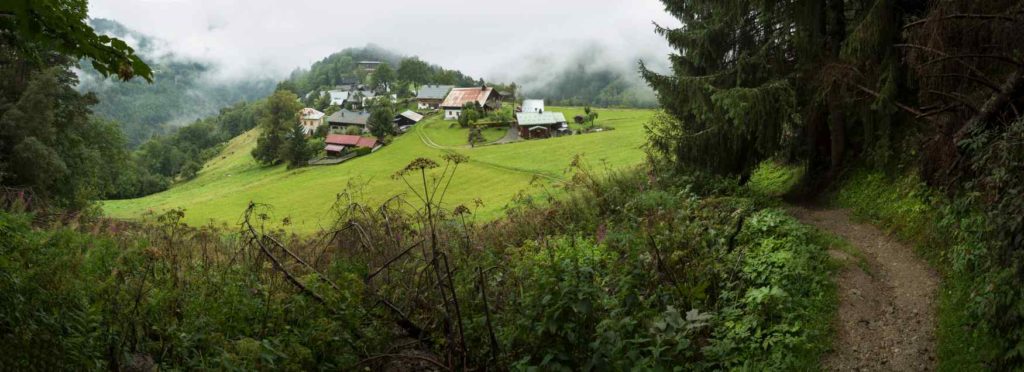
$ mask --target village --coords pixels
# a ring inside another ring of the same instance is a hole
[[[451,128],[466,129],[466,147],[512,143],[525,140],[536,140],[603,131],[607,129],[594,125],[598,114],[587,106],[585,114],[575,116],[571,124],[562,112],[547,111],[544,99],[517,99],[514,84],[511,91],[503,91],[483,83],[477,86],[464,86],[427,84],[416,87],[405,87],[408,98],[402,98],[388,85],[371,88],[356,78],[350,78],[328,90],[311,92],[305,97],[307,103],[319,100],[330,101],[323,111],[310,107],[303,108],[298,114],[298,124],[307,138],[319,138],[323,140],[316,157],[309,161],[309,165],[334,165],[362,155],[373,153],[389,143],[391,138],[407,133],[426,120],[430,119],[447,121]],[[375,61],[359,61],[356,67],[366,76],[373,76],[385,62]],[[500,138],[489,140],[481,133],[486,129],[492,132],[502,131]],[[386,125],[374,120],[374,114],[388,118]]]

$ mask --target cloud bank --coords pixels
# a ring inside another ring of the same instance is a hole
[[[223,79],[284,78],[290,72],[347,47],[357,47],[372,43],[405,55],[415,55],[433,63],[494,81],[513,79],[526,75],[534,75],[588,48],[601,48],[601,63],[635,71],[636,58],[664,60],[669,50],[663,39],[653,33],[652,21],[664,24],[674,24],[658,0],[523,0],[515,2],[492,2],[460,0],[409,1],[389,0],[367,1],[308,0],[290,1],[252,0],[91,0],[90,17],[113,19],[142,34],[151,35],[167,43],[159,46],[182,56],[218,65],[218,77]]]

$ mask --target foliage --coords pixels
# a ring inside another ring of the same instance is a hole
[[[262,164],[273,165],[288,161],[288,154],[284,152],[286,138],[298,125],[298,114],[302,107],[297,101],[299,99],[293,93],[286,91],[277,91],[269,98],[258,114],[258,120],[261,133],[256,146],[252,153],[253,157]]]
[[[358,83],[365,83],[356,63],[363,60],[373,60],[383,62],[391,66],[398,66],[397,71],[388,82],[403,85],[416,82],[423,84],[441,84],[467,86],[474,85],[476,81],[458,71],[448,70],[423,62],[416,58],[405,58],[374,45],[369,45],[363,48],[350,48],[331,55],[313,64],[308,71],[304,70],[298,70],[292,73],[289,79],[290,85],[294,86],[294,91],[299,97],[316,90],[326,90],[342,84]]]
[[[87,15],[87,2],[80,0],[12,0],[0,5],[0,13],[5,15],[0,21],[0,28],[4,46],[13,46],[26,56],[41,61],[45,58],[44,54],[50,51],[76,58],[88,58],[93,68],[104,76],[115,75],[126,81],[138,76],[151,82],[154,76],[151,68],[136,55],[134,49],[122,40],[98,34],[86,23]]]
[[[359,324],[360,314],[343,309],[360,300],[359,287],[327,296],[329,309],[294,291],[279,279],[270,279],[265,260],[251,251],[237,256],[242,241],[224,238],[212,231],[187,228],[180,224],[181,210],[158,216],[139,229],[123,225],[102,226],[110,232],[87,234],[64,228],[43,231],[30,228],[30,217],[0,212],[0,271],[0,287],[11,296],[0,297],[0,347],[8,351],[0,355],[0,364],[13,369],[145,370],[153,368],[295,370],[351,366],[363,342],[351,332],[353,325]],[[355,275],[358,270],[339,262],[329,268],[338,279]]]
[[[469,128],[474,125],[478,121],[484,117],[483,109],[480,106],[478,102],[469,102],[464,104],[458,117],[458,122],[461,128]]]
[[[28,189],[42,201],[52,203],[54,207],[76,210],[84,207],[94,198],[117,195],[130,179],[138,177],[130,165],[124,139],[115,123],[88,119],[88,107],[95,99],[90,95],[82,95],[73,90],[74,75],[60,66],[34,73],[28,85],[15,103],[0,105],[0,153],[6,154],[0,158],[0,183],[6,186]]]
[[[395,83],[396,77],[395,71],[386,63],[382,63],[372,74],[372,86],[375,90],[385,92],[390,92],[393,84]]]
[[[312,157],[314,150],[310,145],[307,140],[304,132],[302,126],[298,125],[294,125],[292,130],[288,135],[281,149],[282,154],[282,158],[289,168],[296,168],[301,167],[307,164],[308,160]]]
[[[483,134],[483,130],[482,126],[478,125],[472,125],[469,129],[468,134],[468,138],[467,140],[471,147],[474,147],[478,144],[486,143],[486,139]]]
[[[394,122],[396,114],[395,108],[388,96],[384,96],[376,98],[372,107],[370,116],[367,120],[367,125],[371,134],[378,138],[383,139],[397,134],[397,129]]]

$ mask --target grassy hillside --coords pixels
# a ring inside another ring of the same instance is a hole
[[[165,192],[138,199],[102,202],[104,210],[110,216],[120,218],[138,218],[150,211],[157,212],[175,208],[185,208],[187,223],[194,225],[212,223],[235,225],[250,201],[268,204],[274,207],[274,220],[278,223],[288,216],[294,231],[308,233],[331,224],[330,209],[338,194],[358,185],[366,202],[380,202],[395,195],[407,192],[405,184],[390,176],[418,157],[440,158],[444,151],[457,151],[470,157],[470,162],[462,165],[448,194],[446,205],[465,204],[471,207],[478,198],[485,204],[475,211],[477,219],[491,219],[501,215],[504,209],[517,193],[524,190],[540,190],[530,183],[536,178],[551,187],[565,178],[564,172],[575,155],[580,154],[597,167],[623,167],[639,164],[644,156],[640,148],[644,142],[643,125],[654,113],[650,110],[600,110],[599,124],[616,129],[608,132],[474,148],[462,147],[457,138],[466,138],[464,129],[452,128],[435,115],[376,153],[335,166],[306,168],[290,171],[282,167],[260,167],[249,154],[255,145],[256,133],[250,132],[232,140],[220,156],[209,162],[194,180],[176,186]],[[563,111],[568,118],[581,113],[581,108],[553,108],[549,111]],[[488,139],[501,138],[500,131],[487,131]]]

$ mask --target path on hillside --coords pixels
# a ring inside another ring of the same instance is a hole
[[[852,221],[847,210],[827,210],[792,207],[789,212],[805,223],[843,238],[860,253],[852,255],[834,248],[829,254],[844,264],[836,279],[840,300],[833,351],[823,359],[823,369],[833,371],[933,371],[936,365],[935,314],[939,275],[907,246],[900,243],[876,227]]]
[[[541,172],[498,164],[479,160],[471,157],[470,162],[508,171],[523,173],[553,181],[559,181],[563,179],[557,176]],[[435,142],[428,136],[426,132],[418,127],[414,127],[415,134],[420,138],[422,143],[426,146],[433,149],[442,150],[473,149],[469,145],[458,147],[443,146]],[[507,134],[502,140],[508,138],[513,134]],[[514,137],[518,139],[518,132],[516,132]]]

